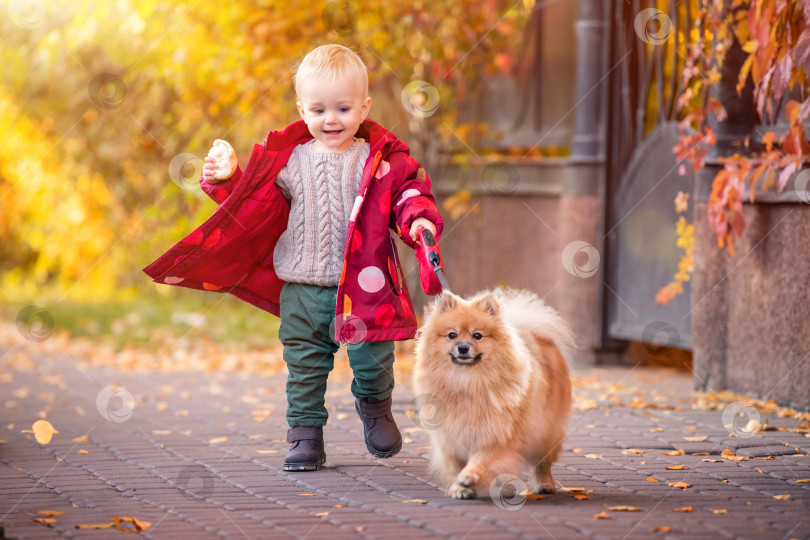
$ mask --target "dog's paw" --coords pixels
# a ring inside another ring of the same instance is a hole
[[[468,472],[462,471],[456,478],[456,482],[462,486],[467,487],[472,487],[479,483],[479,476],[475,473]]]
[[[456,483],[451,486],[449,490],[449,494],[452,498],[459,499],[475,499],[476,495],[475,490],[469,487],[465,486]]]

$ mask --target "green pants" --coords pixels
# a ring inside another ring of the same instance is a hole
[[[286,418],[289,426],[324,426],[328,417],[324,400],[328,375],[333,368],[334,356],[340,345],[333,337],[336,306],[337,287],[325,287],[295,283],[285,283],[281,292],[279,337],[283,345],[283,358],[289,371],[286,386],[287,402]],[[348,355],[353,374],[351,392],[357,398],[373,397],[382,401],[390,396],[394,387],[394,345],[393,341],[352,344],[348,345]]]

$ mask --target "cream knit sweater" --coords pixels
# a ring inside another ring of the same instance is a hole
[[[321,153],[312,151],[313,141],[299,145],[294,149],[287,164],[279,173],[276,180],[284,195],[292,203],[287,228],[280,237],[273,255],[274,268],[278,276],[285,281],[335,287],[339,282],[350,214],[360,185],[364,166],[370,152],[370,145],[361,139],[357,139],[348,149],[342,152]]]

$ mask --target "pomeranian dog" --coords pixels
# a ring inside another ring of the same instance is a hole
[[[520,475],[526,468],[530,469],[529,489],[536,493],[552,493],[556,491],[551,469],[561,450],[571,406],[571,387],[568,368],[559,348],[574,347],[574,338],[566,322],[532,292],[496,289],[464,299],[446,291],[436,300],[417,337],[413,382],[418,407],[431,406],[430,423],[426,426],[431,438],[431,466],[450,496],[461,499],[489,496],[492,481],[502,474]]]

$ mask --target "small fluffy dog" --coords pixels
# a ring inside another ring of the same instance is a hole
[[[537,493],[555,493],[551,468],[561,450],[571,406],[571,386],[567,365],[558,347],[573,347],[574,338],[565,321],[532,292],[496,289],[465,300],[449,292],[443,292],[428,315],[417,339],[413,379],[420,415],[431,417],[426,426],[431,438],[431,465],[451,497],[465,499],[488,496],[491,482],[499,475],[507,473],[519,476],[526,467],[530,467],[529,489]]]

